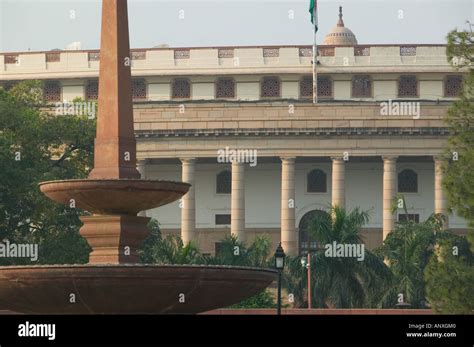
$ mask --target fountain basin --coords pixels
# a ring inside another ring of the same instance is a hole
[[[225,307],[237,303],[262,291],[278,276],[276,270],[242,267],[226,266],[172,265],[113,264],[109,265],[68,265],[16,266],[0,267],[0,308],[16,312],[31,314],[154,314],[165,313],[192,314]],[[71,293],[75,298],[76,303],[71,303]]]
[[[126,179],[119,179],[115,180],[111,179],[85,179],[81,180],[73,180],[53,181],[43,182],[39,184],[41,192],[54,201],[67,205],[71,204],[73,198],[76,207],[90,212],[95,214],[112,215],[116,214],[135,215],[141,211],[147,210],[168,204],[177,200],[187,193],[190,187],[188,183],[168,181],[152,180]]]

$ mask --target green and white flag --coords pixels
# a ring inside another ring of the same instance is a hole
[[[310,0],[310,4],[309,11],[311,15],[311,24],[312,22],[315,28],[315,32],[319,31],[318,30],[318,25],[317,6],[317,0]]]

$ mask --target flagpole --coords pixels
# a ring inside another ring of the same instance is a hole
[[[312,60],[313,62],[312,67],[313,79],[312,77],[313,83],[313,104],[317,104],[318,102],[317,80],[317,50],[316,35],[317,31],[315,25],[313,36],[313,56]],[[315,24],[316,26],[316,21]]]

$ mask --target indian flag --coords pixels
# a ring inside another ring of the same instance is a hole
[[[317,6],[317,0],[310,0],[310,4],[309,11],[311,15],[311,24],[312,22],[315,28],[315,32],[319,31],[318,30],[318,25]]]

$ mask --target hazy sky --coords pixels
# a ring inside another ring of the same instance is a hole
[[[312,31],[308,9],[309,0],[129,0],[130,35],[132,48],[152,47],[161,44],[168,44],[172,47],[187,46],[283,45],[312,44]],[[318,43],[322,42],[324,37],[337,22],[338,6],[343,5],[345,25],[355,33],[360,44],[423,43],[444,43],[447,32],[454,28],[467,28],[466,20],[474,22],[474,0],[319,0],[319,22]],[[69,43],[79,41],[84,49],[99,49],[101,0],[0,0],[0,51],[5,52],[36,50],[64,49]]]

